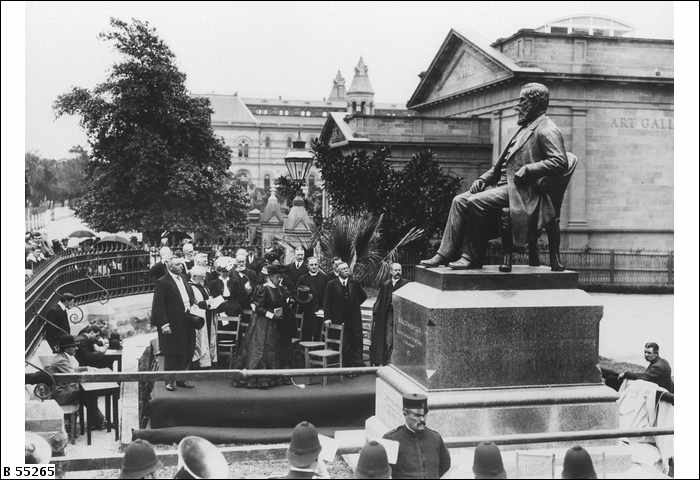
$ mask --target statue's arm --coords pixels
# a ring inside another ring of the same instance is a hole
[[[493,166],[488,170],[480,176],[478,178],[484,181],[486,185],[493,185],[497,182],[498,178],[498,174],[497,167],[499,167],[498,170],[500,170],[499,163]]]
[[[527,177],[533,179],[549,176],[563,175],[568,169],[568,160],[566,154],[563,138],[559,129],[555,127],[551,128],[545,127],[536,132],[538,145],[543,156],[543,160],[531,163],[526,166],[527,172]]]

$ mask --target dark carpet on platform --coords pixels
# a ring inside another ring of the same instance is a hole
[[[319,427],[323,426],[362,428],[366,419],[374,414],[375,388],[375,375],[367,375],[345,380],[331,379],[326,387],[317,384],[301,389],[293,385],[288,385],[265,389],[233,388],[229,380],[196,381],[193,389],[178,388],[175,392],[165,391],[163,382],[156,382],[148,409],[151,429],[171,427],[200,427],[274,429],[292,428],[301,421],[306,420]],[[303,379],[295,378],[297,384]]]

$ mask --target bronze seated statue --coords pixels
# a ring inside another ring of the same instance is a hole
[[[561,263],[560,250],[560,228],[559,223],[561,208],[565,192],[571,177],[578,163],[577,156],[567,151],[567,157],[570,167],[564,175],[558,176],[543,177],[536,183],[540,192],[549,195],[556,210],[556,217],[548,224],[544,228],[547,234],[551,271],[563,271],[566,267]],[[503,253],[503,259],[498,271],[505,272],[511,272],[514,247],[509,208],[502,208],[500,223],[500,231]],[[528,265],[533,266],[540,266],[539,253],[537,243],[539,231],[528,240]]]

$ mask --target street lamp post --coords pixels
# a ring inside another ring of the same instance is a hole
[[[285,157],[285,164],[289,172],[291,179],[298,188],[303,186],[309,173],[313,158],[313,154],[305,149],[305,141],[301,139],[301,134],[299,133],[297,140],[292,142],[292,148]]]
[[[292,181],[298,191],[297,195],[293,199],[291,208],[285,221],[284,230],[284,236],[289,245],[302,246],[309,242],[313,231],[315,227],[305,207],[305,201],[302,195],[301,188],[305,185],[307,176],[308,176],[313,158],[313,154],[305,149],[305,142],[301,138],[301,134],[299,133],[298,139],[293,142],[292,148],[285,157],[284,161],[290,175]],[[294,254],[293,250],[287,252],[288,259],[291,260]]]

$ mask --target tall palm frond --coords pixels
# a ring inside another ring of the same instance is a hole
[[[387,253],[380,261],[376,276],[375,277],[375,282],[378,283],[388,276],[390,272],[391,264],[396,263],[398,259],[398,253],[399,249],[408,245],[409,244],[422,238],[425,233],[423,229],[415,227],[412,227]]]

